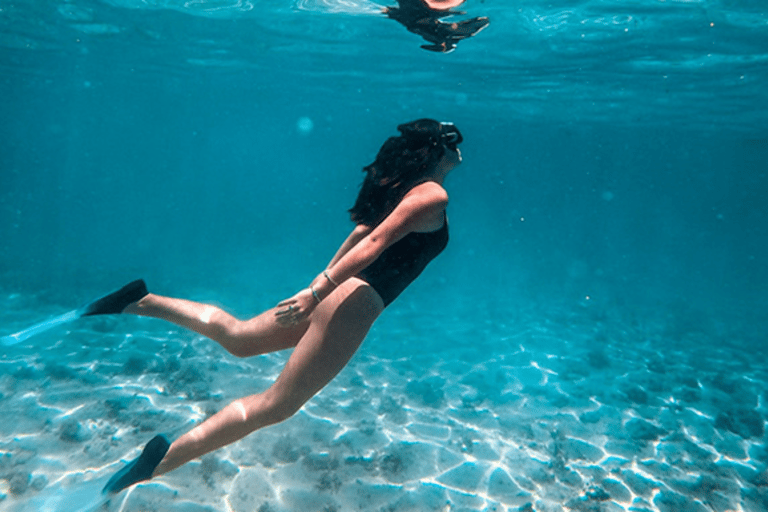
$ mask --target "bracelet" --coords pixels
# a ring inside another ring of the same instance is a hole
[[[314,289],[313,286],[310,286],[309,288],[313,296],[319,304],[322,301]]]
[[[338,286],[338,282],[337,284],[329,275],[326,269],[322,273],[325,278],[329,280],[328,281],[335,286]]]

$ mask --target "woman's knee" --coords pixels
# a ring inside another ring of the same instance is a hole
[[[288,419],[297,413],[303,406],[306,401],[303,397],[295,396],[288,393],[282,393],[276,392],[273,388],[264,393],[265,399],[265,406],[266,416],[269,420],[270,424],[274,424],[282,422]]]
[[[244,328],[244,322],[227,315],[219,319],[217,323],[218,328],[217,341],[232,355],[236,357],[243,358],[253,355],[251,348],[252,343]]]
[[[305,401],[290,398],[290,396],[274,402],[271,410],[272,412],[271,416],[274,420],[274,423],[280,423],[294,416],[304,405]]]

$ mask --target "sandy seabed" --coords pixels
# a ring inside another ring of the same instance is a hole
[[[445,511],[740,511],[768,511],[768,455],[765,426],[768,367],[760,336],[743,332],[745,327],[706,322],[685,312],[650,323],[613,311],[594,311],[584,306],[562,307],[510,314],[496,302],[491,309],[478,303],[457,304],[455,311],[425,314],[404,301],[389,309],[346,369],[294,417],[195,461],[169,474],[104,501],[99,490],[106,480],[159,431],[175,437],[237,397],[262,391],[277,377],[288,352],[237,360],[213,342],[160,321],[122,317],[85,319],[6,349],[0,362],[0,509],[12,511],[234,511],[238,512]],[[2,317],[4,334],[55,313],[14,295]]]

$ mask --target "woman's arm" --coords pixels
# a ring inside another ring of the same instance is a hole
[[[332,259],[328,264],[326,268],[329,269],[335,266],[338,261],[353,247],[362,239],[371,232],[372,227],[359,224],[353,230],[347,238],[341,245]]]
[[[327,271],[329,279],[321,274],[312,282],[312,286],[322,299],[334,288],[330,280],[336,283],[340,283],[360,272],[374,261],[389,247],[411,232],[424,230],[428,226],[434,223],[434,219],[442,217],[448,201],[447,193],[441,186],[433,182],[427,182],[414,188],[380,224],[366,234],[330,266]]]
[[[442,216],[447,204],[448,198],[444,188],[433,182],[426,182],[412,189],[386,218],[378,225],[366,234],[362,227],[359,232],[354,231],[340,247],[334,259],[335,263],[316,277],[309,286],[292,297],[279,303],[276,315],[279,322],[289,325],[302,321],[308,317],[320,301],[329,295],[338,284],[355,275],[369,265],[390,246],[411,232],[420,231],[433,224],[438,216]]]

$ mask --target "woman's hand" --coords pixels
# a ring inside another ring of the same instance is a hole
[[[276,319],[279,324],[285,326],[293,326],[307,319],[318,303],[311,290],[308,288],[300,291],[292,297],[277,304],[277,310],[275,314]]]

